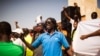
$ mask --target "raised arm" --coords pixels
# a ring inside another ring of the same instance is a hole
[[[65,10],[64,12],[65,16],[70,20],[71,20],[71,18]]]
[[[18,26],[18,22],[16,20],[15,23],[16,28],[21,28]]]

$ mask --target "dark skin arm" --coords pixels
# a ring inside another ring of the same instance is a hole
[[[72,44],[67,51],[67,52],[69,56],[73,56],[73,53]]]
[[[79,38],[83,40],[89,37],[94,36],[100,36],[100,29],[92,33],[85,35],[83,35]]]
[[[33,50],[36,48],[32,47],[32,45],[25,41],[24,36],[21,34],[20,38],[29,49],[33,51]]]
[[[21,28],[18,26],[18,22],[16,20],[15,23],[16,28]]]
[[[64,11],[65,16],[70,20],[72,18],[66,13],[68,12]]]

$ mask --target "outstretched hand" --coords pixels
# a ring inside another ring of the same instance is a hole
[[[15,24],[18,24],[17,20],[16,22],[15,20]]]

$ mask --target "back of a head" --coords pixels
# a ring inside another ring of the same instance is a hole
[[[4,22],[0,22],[0,36],[4,34],[5,35],[9,36],[11,33],[11,26],[8,22],[2,21]]]
[[[91,17],[92,19],[96,19],[98,17],[97,12],[92,12]]]
[[[77,7],[78,6],[76,2],[74,2],[74,6]]]
[[[24,56],[23,53],[24,52],[22,47],[17,45],[14,45],[10,40],[11,29],[11,25],[7,22],[3,21],[4,22],[0,22],[0,56]]]

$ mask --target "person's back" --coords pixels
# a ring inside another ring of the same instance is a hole
[[[23,56],[23,51],[22,50],[24,49],[20,46],[16,45],[11,42],[0,42],[0,56]]]
[[[10,34],[11,36],[11,27],[9,23],[7,22],[0,22],[0,56],[24,56],[24,49],[20,46],[18,46],[12,43],[10,39],[11,38]]]

